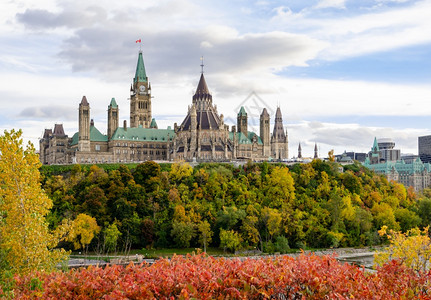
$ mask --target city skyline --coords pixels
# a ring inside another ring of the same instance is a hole
[[[417,153],[417,137],[431,134],[428,120],[431,114],[431,106],[427,105],[431,95],[431,37],[426,30],[431,27],[431,1],[385,0],[348,1],[338,0],[309,1],[305,6],[302,1],[217,1],[161,1],[136,5],[135,0],[112,3],[105,1],[39,1],[35,3],[27,0],[0,3],[0,40],[4,46],[0,51],[1,78],[0,99],[3,108],[0,117],[0,129],[22,128],[26,139],[31,140],[36,147],[44,128],[52,128],[55,123],[62,123],[69,137],[77,131],[78,112],[76,108],[83,95],[87,96],[97,128],[106,133],[106,109],[113,96],[120,107],[120,121],[129,119],[129,89],[135,70],[137,53],[142,47],[147,74],[152,85],[153,115],[161,129],[181,122],[193,95],[201,69],[200,57],[204,56],[204,73],[215,103],[229,125],[234,125],[239,106],[243,104],[249,112],[260,106],[269,108],[273,123],[276,107],[280,105],[289,136],[290,157],[296,156],[299,141],[305,156],[312,156],[315,142],[319,145],[321,158],[332,148],[337,154],[346,151],[369,152],[374,138],[392,138],[402,153]]]

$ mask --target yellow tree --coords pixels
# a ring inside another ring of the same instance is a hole
[[[389,260],[396,259],[401,261],[401,263],[414,270],[417,272],[428,272],[431,264],[431,240],[428,233],[429,227],[424,228],[422,231],[418,228],[414,228],[404,233],[392,230],[388,230],[388,226],[383,226],[379,232],[380,236],[386,236],[390,242],[390,246],[384,251],[380,252],[375,255],[375,263],[378,265],[382,265]]]
[[[68,241],[73,242],[75,250],[82,248],[87,250],[88,246],[96,234],[100,232],[101,228],[97,224],[96,218],[83,214],[79,214],[73,222],[72,221],[71,230],[67,239]]]
[[[45,217],[52,206],[52,202],[42,189],[39,181],[40,177],[39,168],[41,164],[33,146],[31,142],[24,148],[21,131],[10,130],[10,132],[6,131],[0,138],[0,249],[5,255],[5,262],[12,271],[25,273],[34,270],[50,270],[58,263],[67,257],[67,253],[62,249],[53,249],[65,235],[65,227],[59,228],[57,234],[49,231]]]
[[[211,243],[212,239],[213,232],[211,231],[211,227],[208,221],[204,220],[199,223],[197,227],[198,227],[199,235],[199,241],[204,247],[204,252],[206,252],[207,246],[207,244]]]

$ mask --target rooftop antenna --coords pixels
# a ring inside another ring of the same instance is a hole
[[[201,59],[201,66],[200,64],[201,68],[201,74],[202,74],[205,72],[203,71],[204,67],[204,58],[202,55],[200,59]]]

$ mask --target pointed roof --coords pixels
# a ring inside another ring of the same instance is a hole
[[[53,134],[55,136],[65,136],[64,127],[63,129],[63,124],[55,124]]]
[[[137,64],[134,81],[135,83],[138,82],[147,82],[147,78],[144,63],[143,58],[142,51],[139,51],[138,61]]]
[[[152,118],[151,125],[150,123],[150,128],[154,128],[157,129],[158,128],[155,118]]]
[[[238,116],[247,116],[247,114],[243,106],[242,105],[238,114]]]
[[[52,134],[52,129],[45,129],[43,137],[45,140],[45,138],[49,138]]]
[[[269,117],[269,114],[266,108],[264,108],[261,114],[261,117]]]
[[[302,150],[301,145],[299,142],[298,150]]]
[[[115,99],[116,98],[112,98],[110,103],[110,107],[114,108],[118,108],[118,106]]]
[[[192,99],[192,105],[189,109],[187,114],[180,127],[179,131],[186,131],[190,130],[191,126],[191,121],[192,117],[196,117],[196,121],[197,129],[202,130],[218,130],[222,128],[222,124],[220,116],[217,111],[215,106],[212,105],[212,96],[209,91],[203,74],[201,74],[198,86],[194,95]]]
[[[316,142],[315,145],[314,150],[315,152],[318,151],[317,144]]]
[[[286,142],[287,140],[287,138],[284,130],[281,112],[280,107],[277,107],[277,108],[274,127],[273,132],[273,138],[277,140],[279,142]]]
[[[212,97],[210,93],[203,74],[202,72],[194,97],[193,95],[193,100],[201,99],[204,98],[208,98],[212,101]]]
[[[89,104],[86,97],[87,96],[83,96],[82,100],[81,101],[80,105],[87,106],[89,106]]]
[[[277,107],[276,114],[276,118],[282,118],[281,110],[280,107]]]
[[[379,148],[378,143],[376,137],[375,137],[372,149],[372,151],[379,151]]]

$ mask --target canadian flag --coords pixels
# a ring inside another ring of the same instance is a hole
[[[136,43],[141,43],[141,39],[137,40],[136,39]]]

